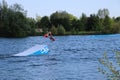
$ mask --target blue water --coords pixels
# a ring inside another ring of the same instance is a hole
[[[56,40],[56,41],[53,42],[48,39],[46,39],[41,36],[30,37],[24,38],[0,38],[0,80],[106,80],[106,77],[99,72],[97,68],[101,65],[100,64],[98,61],[98,59],[102,57],[104,52],[106,51],[108,52],[110,57],[114,56],[113,55],[111,51],[116,50],[120,51],[120,34],[116,34],[114,35],[98,35],[78,36],[55,36]],[[15,57],[12,56],[12,55],[23,51],[37,44],[45,44],[49,46],[50,51],[48,54],[37,56]]]

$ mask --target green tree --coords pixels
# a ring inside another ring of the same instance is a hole
[[[80,17],[81,27],[81,31],[85,31],[86,30],[87,18],[86,14],[82,13],[82,16]]]
[[[96,25],[95,22],[96,22],[95,19],[95,15],[90,15],[90,17],[88,17],[86,25],[86,31],[91,31],[95,30]]]
[[[115,19],[113,16],[112,21],[113,21],[111,31],[113,33],[120,33],[120,17],[116,17]]]
[[[40,27],[44,30],[42,31],[47,31],[51,28],[51,24],[48,16],[45,16],[41,18],[40,23]]]
[[[70,14],[65,11],[58,11],[60,12],[57,11],[51,15],[50,18],[51,24],[55,26],[62,25],[65,29],[66,31],[70,31],[71,27],[71,24],[72,20],[76,18],[76,17],[71,14]]]
[[[82,29],[82,24],[80,20],[76,19],[75,19],[73,20],[72,21],[72,25],[71,30],[76,30],[80,31],[84,29]]]
[[[116,18],[115,19],[116,22],[120,22],[120,16]]]
[[[113,26],[112,24],[111,32],[114,33],[120,33],[120,22],[114,22]]]
[[[94,14],[91,14],[90,17],[88,17],[86,25],[86,30],[89,31],[100,31],[100,30],[102,26],[100,20],[98,16]]]
[[[63,26],[62,25],[58,25],[57,30],[57,34],[60,35],[64,35],[66,31],[65,30]]]
[[[51,30],[52,34],[56,35],[57,33],[57,28],[54,26],[52,26]]]
[[[4,0],[3,0],[1,4],[0,5],[0,30],[1,36],[2,36],[6,35],[6,31],[9,29],[8,26],[9,25],[8,18],[8,14],[7,16],[8,12],[8,6],[6,1]]]
[[[41,27],[45,28],[49,28],[50,26],[50,21],[48,16],[45,16],[41,18],[41,23],[40,21]]]
[[[15,4],[8,9],[10,9],[12,13],[9,14],[9,23],[10,23],[8,27],[10,27],[11,33],[11,35],[9,36],[14,37],[20,37],[27,36],[29,31],[28,21],[27,20],[26,15],[26,11],[24,11],[24,9],[20,6],[22,5],[16,4]]]
[[[1,15],[0,21],[1,25],[0,24],[1,33],[0,31],[1,35],[1,36],[12,37],[18,37],[27,36],[27,29],[28,31],[27,26],[26,11],[25,12],[23,8],[22,10],[22,8],[19,4],[15,4],[12,6],[8,7],[7,2],[6,4],[5,0],[3,0],[3,3],[1,3],[1,10],[0,11],[1,11],[0,15]]]
[[[105,33],[111,33],[112,26],[113,22],[112,20],[109,16],[105,16],[104,20],[103,21],[103,28],[102,32]]]
[[[27,18],[28,26],[27,24],[28,32],[27,31],[28,35],[35,35],[36,24],[36,20],[35,22],[34,18]]]
[[[103,19],[102,19],[97,16],[96,21],[96,31],[100,33],[102,33],[103,25]]]
[[[27,31],[29,30],[27,24],[27,20],[25,16],[20,12],[17,12],[10,14],[9,19],[9,26],[7,27],[11,30],[8,30],[11,35],[8,36],[12,37],[18,37],[27,36]]]
[[[43,28],[40,26],[41,16],[36,15],[36,20],[35,18],[36,22],[35,26],[36,24],[36,28]]]

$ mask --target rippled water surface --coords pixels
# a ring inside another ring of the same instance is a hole
[[[105,76],[98,72],[98,69],[97,69],[100,65],[98,61],[98,59],[102,57],[104,52],[107,51],[112,58],[113,54],[112,56],[112,50],[119,50],[120,52],[120,34],[117,34],[113,35],[98,35],[78,36],[55,36],[56,40],[57,41],[51,42],[50,40],[46,39],[41,36],[32,37],[22,38],[0,38],[0,80],[106,80]],[[23,51],[37,44],[41,44],[39,45],[47,44],[50,50],[51,51],[47,54],[38,56],[15,57],[12,56],[12,55]]]

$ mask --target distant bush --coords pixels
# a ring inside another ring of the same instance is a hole
[[[120,22],[117,22],[113,24],[111,31],[113,33],[120,33]]]
[[[56,35],[57,33],[57,28],[54,26],[52,26],[51,31],[53,35]]]
[[[57,30],[57,34],[60,35],[64,35],[66,31],[65,30],[63,26],[62,25],[58,25]]]

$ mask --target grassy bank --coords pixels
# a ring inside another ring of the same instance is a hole
[[[70,32],[66,32],[65,35],[94,35],[105,34],[100,32],[94,31],[81,31],[79,32],[72,32],[74,33]]]

